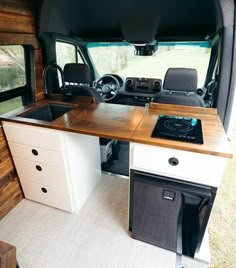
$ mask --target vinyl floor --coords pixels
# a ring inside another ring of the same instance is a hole
[[[113,176],[103,175],[101,180],[84,205],[78,213],[72,214],[25,199],[18,204],[8,215],[1,220],[0,225],[0,239],[16,246],[17,252],[17,258],[20,268],[91,268],[121,268],[125,267],[144,268],[175,268],[176,255],[172,252],[148,244],[131,238],[131,234],[128,231],[128,200],[129,180]],[[204,268],[208,266],[194,262],[187,257],[183,262],[182,266],[186,268]]]

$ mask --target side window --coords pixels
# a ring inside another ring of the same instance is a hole
[[[84,62],[82,58],[78,52],[77,51],[76,46],[70,43],[68,43],[57,41],[56,44],[56,52],[57,64],[63,69],[65,64],[68,63],[82,63]]]
[[[23,106],[23,101],[27,93],[26,80],[25,57],[25,51],[23,46],[19,45],[11,45],[5,46],[0,46],[0,114],[8,112]]]

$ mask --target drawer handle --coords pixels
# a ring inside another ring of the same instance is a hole
[[[42,186],[41,190],[43,193],[47,193],[47,189],[43,187]]]
[[[39,171],[42,171],[42,167],[38,165],[36,165],[36,169]]]
[[[173,166],[177,166],[179,164],[179,160],[177,158],[173,157],[171,157],[171,159],[170,157],[168,161],[169,163],[169,164]]]
[[[32,154],[36,156],[38,155],[38,151],[36,149],[32,149]]]

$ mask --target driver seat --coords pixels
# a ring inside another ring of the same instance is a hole
[[[81,96],[92,96],[97,103],[104,102],[102,96],[95,90],[89,86],[91,83],[91,74],[88,65],[79,63],[68,63],[64,65],[64,70],[65,92],[72,95]],[[100,138],[100,148],[101,164],[105,163],[111,158],[116,159],[118,158],[118,154],[120,150],[120,143],[118,140],[114,140],[106,138]]]
[[[90,96],[94,98],[94,99],[97,103],[104,102],[104,101],[101,95],[95,90],[91,87],[90,88],[91,80],[91,74],[88,65],[80,63],[68,63],[66,64],[65,64],[63,73],[64,73],[65,88],[65,92],[66,92],[72,95],[81,96]]]

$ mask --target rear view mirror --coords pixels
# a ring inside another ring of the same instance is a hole
[[[151,56],[156,52],[158,47],[157,44],[146,44],[144,45],[135,45],[135,49],[134,54],[137,56]]]

